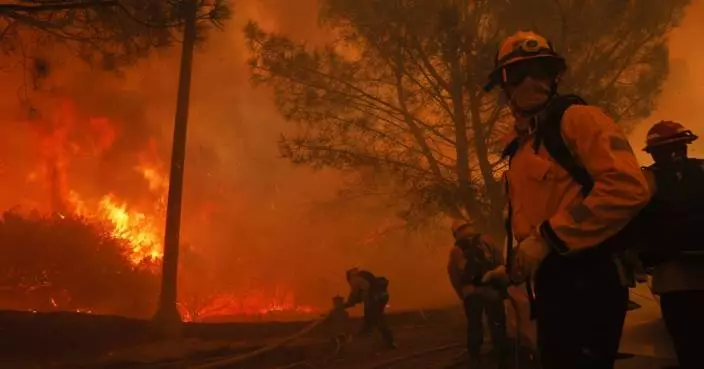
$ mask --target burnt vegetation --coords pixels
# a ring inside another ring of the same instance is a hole
[[[144,316],[151,313],[154,307],[159,280],[154,271],[155,263],[149,260],[135,266],[129,261],[126,252],[131,248],[127,241],[111,236],[101,224],[75,216],[57,215],[45,216],[8,211],[0,219],[0,307],[18,310],[49,311],[72,311],[133,316]]]
[[[569,71],[563,82],[562,92],[577,92],[591,103],[602,107],[619,122],[626,125],[648,115],[668,73],[667,35],[681,20],[689,0],[590,1],[558,0],[515,1],[349,0],[324,0],[320,13],[322,27],[336,39],[318,49],[250,23],[245,31],[252,55],[250,63],[253,82],[273,88],[279,112],[300,128],[296,134],[280,138],[281,154],[294,163],[319,167],[333,167],[356,175],[357,180],[346,191],[348,196],[385,193],[404,209],[399,215],[413,225],[441,214],[456,216],[466,211],[479,226],[499,235],[502,231],[503,194],[500,177],[505,165],[498,157],[511,121],[497,93],[487,94],[482,91],[500,40],[518,30],[532,29],[550,38],[568,60]]]
[[[69,311],[99,314],[111,314],[132,317],[146,317],[153,313],[158,297],[161,264],[159,259],[146,258],[136,265],[130,258],[130,251],[134,246],[130,241],[113,236],[109,231],[110,226],[99,221],[68,214],[41,215],[35,212],[27,214],[13,209],[4,213],[0,218],[0,309],[44,312],[53,311]],[[219,292],[212,280],[205,280],[203,276],[210,276],[207,262],[198,254],[191,251],[189,246],[182,245],[183,261],[180,266],[180,306],[191,320],[196,320],[201,309],[211,303],[214,296]]]

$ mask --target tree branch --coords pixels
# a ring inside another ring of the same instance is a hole
[[[0,4],[0,16],[4,13],[18,12],[33,13],[61,10],[84,9],[105,6],[114,6],[119,5],[119,2],[114,0],[95,0],[93,1],[72,1],[52,3],[37,5],[9,4]]]

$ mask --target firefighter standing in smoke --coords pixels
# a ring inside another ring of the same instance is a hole
[[[379,329],[386,348],[392,349],[396,347],[394,342],[394,338],[392,333],[386,322],[385,315],[385,308],[389,301],[388,284],[388,280],[383,277],[378,277],[367,271],[354,268],[346,271],[346,278],[351,290],[346,302],[342,307],[344,309],[351,307],[363,302],[364,306],[363,328],[360,335],[370,335],[374,329]]]
[[[497,85],[501,86],[515,119],[513,136],[504,153],[509,159],[509,168],[505,176],[509,206],[507,230],[518,242],[510,273],[515,284],[526,280],[533,291],[532,313],[537,322],[538,345],[543,369],[569,369],[576,368],[609,369],[614,366],[628,303],[628,291],[621,263],[614,250],[619,248],[620,235],[650,198],[647,183],[633,152],[622,130],[601,110],[586,103],[574,95],[557,95],[557,86],[566,68],[565,61],[545,38],[532,32],[517,32],[502,43],[496,55],[495,69],[491,72],[487,92]]]
[[[470,367],[478,369],[481,365],[481,359],[480,350],[484,339],[483,316],[485,311],[489,323],[493,353],[497,360],[501,364],[500,368],[508,367],[509,361],[506,326],[506,319],[503,301],[505,296],[505,286],[502,282],[487,284],[481,281],[487,273],[500,266],[503,262],[501,251],[493,245],[490,238],[475,231],[469,223],[462,221],[455,221],[451,228],[455,242],[450,254],[447,270],[451,284],[457,295],[463,302],[464,310],[467,321],[467,348],[470,358]]]
[[[660,295],[661,311],[682,369],[704,369],[704,358],[700,351],[704,346],[704,244],[701,239],[701,229],[704,224],[704,160],[689,158],[687,145],[699,138],[679,123],[664,120],[655,124],[648,132],[645,150],[653,157],[654,164],[644,169],[653,193],[651,201],[642,213],[642,228],[649,242],[641,254],[645,267],[653,268],[653,292]]]

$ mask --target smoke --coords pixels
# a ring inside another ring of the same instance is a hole
[[[696,46],[698,40],[704,33],[704,0],[694,0],[691,5],[681,26],[672,32],[669,43],[670,53],[670,74],[657,103],[657,108],[650,118],[639,124],[631,135],[631,140],[641,162],[645,164],[652,162],[651,158],[640,150],[644,145],[647,130],[656,122],[660,120],[671,120],[678,121],[684,124],[699,136],[704,136],[704,111],[701,107],[704,94],[704,70],[700,67],[704,62],[704,49]],[[704,152],[704,141],[697,141],[691,145],[690,154],[696,157]]]

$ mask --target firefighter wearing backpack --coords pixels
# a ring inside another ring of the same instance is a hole
[[[346,271],[346,277],[347,281],[350,286],[350,293],[345,304],[341,307],[345,309],[352,307],[360,303],[364,303],[364,315],[363,320],[364,324],[360,335],[370,335],[374,329],[379,329],[386,348],[391,349],[396,348],[393,335],[385,320],[385,308],[389,301],[388,284],[388,280],[383,277],[378,277],[370,272],[356,268]]]
[[[506,317],[503,303],[506,286],[496,280],[491,283],[483,283],[482,280],[486,274],[503,264],[503,258],[500,250],[494,246],[489,237],[474,231],[472,225],[466,222],[457,220],[453,223],[451,228],[455,243],[450,253],[448,265],[448,273],[451,284],[458,297],[463,301],[464,310],[467,321],[467,348],[469,355],[471,368],[481,368],[480,350],[483,343],[484,332],[483,327],[483,315],[486,314],[489,323],[493,353],[500,365],[499,368],[508,368],[510,364],[510,358],[506,328]]]
[[[652,156],[655,164],[643,169],[654,193],[651,201],[642,213],[643,230],[647,236],[648,243],[641,256],[646,267],[653,268],[652,292],[660,295],[661,311],[678,357],[679,368],[686,369],[704,368],[704,358],[700,351],[704,346],[704,316],[704,244],[701,239],[701,230],[704,225],[704,160],[688,158],[687,145],[699,138],[682,125],[671,121],[657,122],[648,132],[644,150]]]
[[[604,112],[573,95],[562,96],[557,93],[558,85],[566,67],[565,59],[554,50],[550,42],[534,32],[518,32],[501,43],[486,91],[500,85],[515,119],[513,136],[503,154],[509,158],[509,168],[505,176],[508,199],[508,233],[519,242],[517,248],[510,251],[515,256],[507,268],[514,283],[527,282],[533,317],[537,324],[538,346],[543,369],[589,368],[594,369],[610,369],[614,366],[628,303],[628,291],[622,265],[615,250],[626,247],[622,237],[632,219],[647,203],[650,197],[646,180],[624,133]]]

